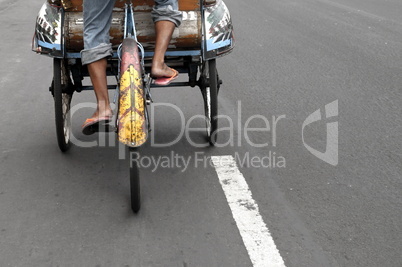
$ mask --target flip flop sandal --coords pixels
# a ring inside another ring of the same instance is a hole
[[[106,116],[104,117],[90,118],[86,119],[85,123],[82,126],[82,131],[84,135],[91,135],[97,132],[99,132],[99,128],[100,129],[107,131],[108,131],[109,127],[108,123],[111,122],[112,117],[110,116]]]
[[[161,86],[166,86],[168,85],[178,77],[179,73],[177,70],[173,69],[172,70],[174,71],[174,75],[170,77],[164,77],[156,78],[154,81],[155,84]]]

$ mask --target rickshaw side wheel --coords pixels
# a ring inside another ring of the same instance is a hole
[[[206,121],[207,135],[207,139],[209,143],[213,146],[217,142],[218,128],[218,100],[219,78],[217,71],[216,64],[216,59],[212,59],[205,62],[202,67],[201,79],[203,80],[201,83],[201,89],[204,100],[204,105]]]
[[[53,92],[55,112],[56,133],[57,137],[58,145],[61,151],[64,152],[68,151],[71,146],[70,138],[71,130],[71,118],[70,109],[73,91],[69,92],[67,90],[70,85],[69,81],[69,77],[68,70],[65,63],[63,59],[54,58],[53,67],[54,72],[53,83]]]
[[[129,148],[130,156],[128,157],[132,160],[130,160],[130,187],[131,207],[133,212],[137,214],[141,207],[140,186],[139,163],[139,157],[138,148]],[[136,154],[133,156],[130,154],[132,153]]]

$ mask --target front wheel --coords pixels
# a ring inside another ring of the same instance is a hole
[[[133,212],[137,214],[140,209],[141,205],[140,188],[140,184],[139,161],[139,156],[138,149],[136,148],[129,148],[129,152],[134,154],[135,155],[130,155],[129,159],[133,159],[130,162],[130,189],[131,207]]]
[[[53,68],[54,66],[54,74],[52,87],[55,107],[55,116],[56,130],[58,145],[61,151],[64,152],[68,151],[71,145],[70,141],[71,127],[71,116],[70,111],[72,96],[73,95],[72,84],[70,81],[68,68],[66,62],[61,59],[55,58]]]

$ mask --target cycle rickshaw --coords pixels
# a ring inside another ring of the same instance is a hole
[[[155,34],[150,12],[153,5],[153,0],[116,0],[110,33],[112,44],[115,52],[108,62],[107,76],[116,76],[118,82],[114,85],[108,85],[108,89],[115,89],[119,90],[118,113],[115,128],[119,141],[134,150],[146,142],[150,124],[146,106],[152,104],[151,88],[155,87],[150,76],[150,61],[153,55],[154,41]],[[216,58],[230,53],[234,46],[232,22],[228,8],[222,0],[179,0],[179,8],[183,13],[183,25],[176,29],[166,55],[166,62],[182,73],[188,74],[188,80],[183,82],[173,82],[168,86],[173,87],[186,86],[199,87],[203,97],[205,112],[207,139],[212,146],[216,141],[218,124],[218,94],[221,83],[216,66]],[[70,147],[71,120],[70,107],[73,94],[86,90],[93,90],[92,86],[83,85],[83,78],[89,76],[86,67],[82,66],[80,52],[83,48],[83,17],[82,8],[83,0],[48,0],[43,5],[37,18],[35,32],[33,39],[33,51],[53,58],[53,79],[50,89],[54,99],[56,129],[58,144],[61,151],[66,152]],[[136,213],[140,208],[140,186],[138,165],[134,164],[130,167],[131,208]],[[123,113],[129,115],[124,117]]]

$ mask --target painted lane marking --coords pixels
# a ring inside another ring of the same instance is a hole
[[[254,267],[285,267],[284,262],[278,251],[270,233],[259,212],[258,206],[252,197],[252,194],[245,179],[239,170],[233,156],[213,156],[212,160],[219,178],[220,183],[222,187],[236,223],[252,263]]]

